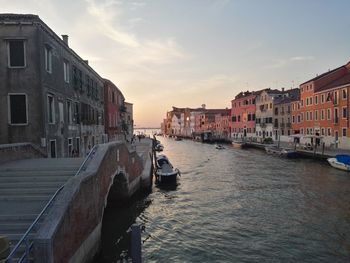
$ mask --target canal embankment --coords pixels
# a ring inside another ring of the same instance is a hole
[[[140,190],[151,187],[152,179],[152,140],[146,138],[132,145],[121,142],[113,142],[96,146],[89,158],[82,168],[79,174],[69,180],[54,201],[34,240],[34,254],[35,262],[89,262],[98,251],[100,246],[102,221],[104,210],[108,202],[121,203],[125,202]]]

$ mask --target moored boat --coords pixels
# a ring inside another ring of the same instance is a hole
[[[154,146],[154,150],[159,152],[162,151],[163,151],[164,147],[162,144],[159,143]]]
[[[336,155],[336,157],[334,158],[328,158],[327,160],[330,165],[335,168],[346,171],[350,171],[350,155]]]
[[[294,150],[289,148],[283,148],[275,146],[267,146],[266,145],[265,150],[268,154],[278,155],[279,156],[290,158],[294,158],[298,157],[298,155],[297,151]]]
[[[173,167],[168,158],[164,155],[158,155],[156,159],[156,179],[158,183],[175,183],[177,179],[177,175],[179,175],[180,171],[176,168]]]

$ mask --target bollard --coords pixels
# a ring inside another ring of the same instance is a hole
[[[141,263],[142,261],[141,242],[141,230],[139,225],[135,224],[134,223],[131,227],[131,253],[132,263]]]

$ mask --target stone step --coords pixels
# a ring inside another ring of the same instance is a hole
[[[0,186],[0,191],[3,191],[3,189],[18,189],[35,188],[39,189],[44,188],[59,188],[65,181],[56,181],[47,182],[37,181],[35,182],[11,182],[1,183]]]
[[[8,214],[0,214],[0,223],[3,222],[11,222],[13,221],[26,223],[27,222],[33,222],[37,216],[37,214],[22,214],[18,215]]]
[[[51,194],[47,194],[27,195],[21,195],[15,196],[17,195],[9,196],[1,196],[0,194],[0,201],[37,201],[50,201],[48,200],[52,197],[53,193]]]
[[[48,187],[46,188],[26,188],[6,189],[1,189],[0,194],[0,196],[20,196],[27,195],[25,196],[36,195],[53,195],[55,192],[59,187]]]
[[[6,177],[0,177],[0,184],[4,183],[19,182],[61,182],[65,182],[69,180],[69,179],[74,176],[68,175],[70,176],[50,176],[44,177],[42,176],[38,177],[34,176],[30,176],[26,177],[27,176]]]
[[[76,169],[64,171],[62,170],[56,170],[52,171],[44,170],[39,170],[35,171],[29,170],[22,170],[4,171],[0,171],[0,178],[3,177],[23,176],[34,176],[38,177],[43,176],[43,177],[50,176],[56,176],[73,175],[77,172],[78,168],[76,168]]]

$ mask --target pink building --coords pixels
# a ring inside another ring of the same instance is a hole
[[[254,92],[245,91],[247,92],[240,92],[235,98],[235,99],[231,101],[232,105],[231,112],[231,138],[234,139],[245,137],[255,137],[255,115],[256,107],[255,100],[256,96],[261,92],[260,91]]]

